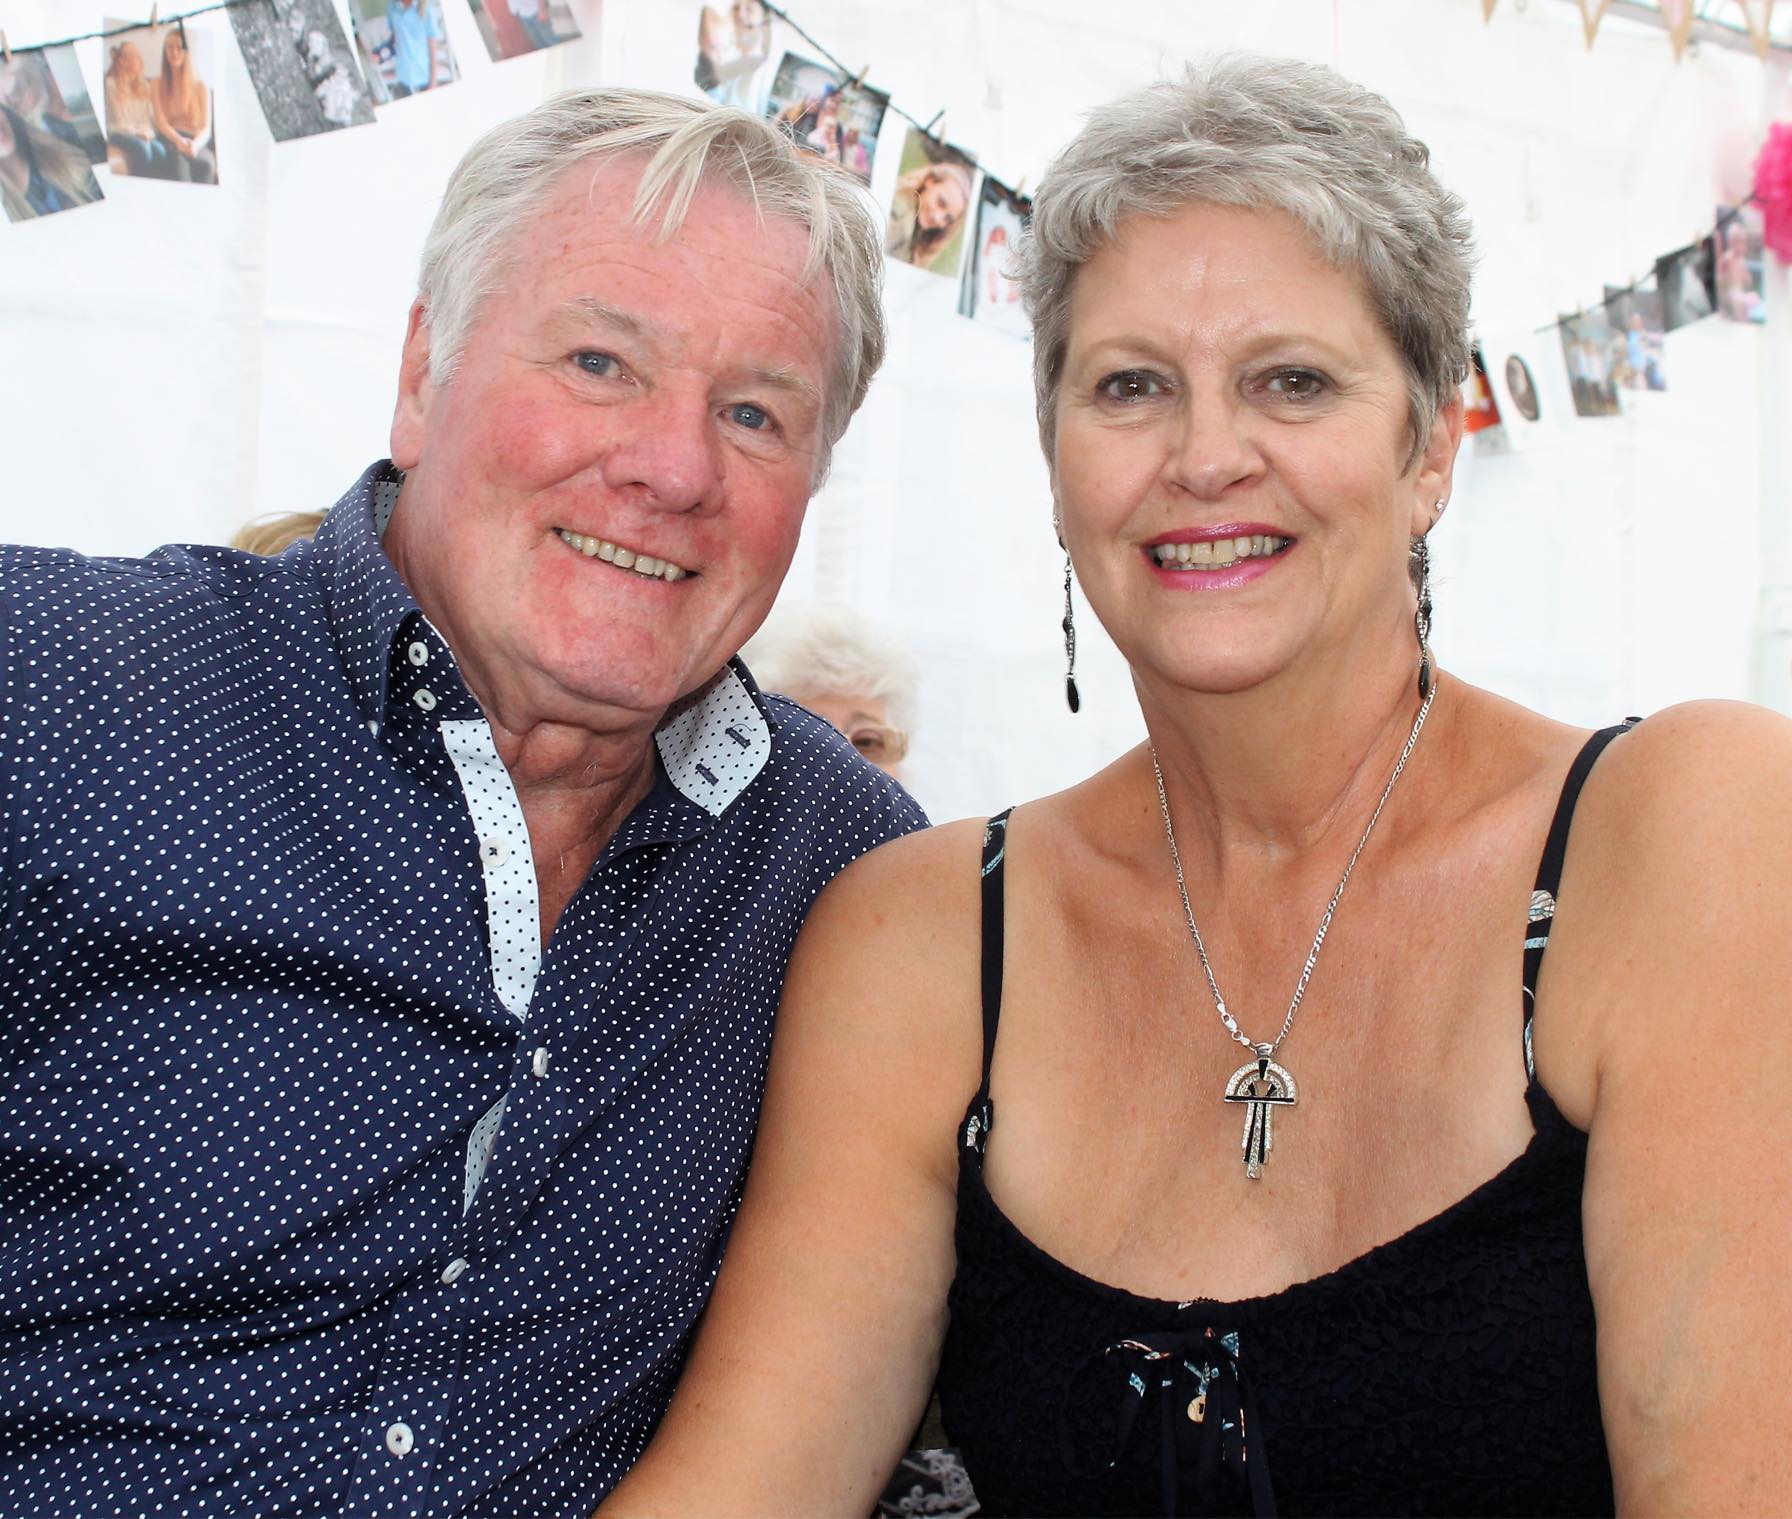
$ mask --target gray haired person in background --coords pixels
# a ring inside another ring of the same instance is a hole
[[[0,970],[9,1000],[0,1053],[0,1515],[191,1513],[585,1515],[635,1458],[658,1420],[715,1275],[756,1121],[774,1010],[796,928],[824,883],[858,854],[926,821],[895,782],[853,759],[822,721],[758,690],[734,656],[774,602],[810,496],[883,354],[879,236],[853,181],[747,113],[635,90],[579,90],[481,138],[455,172],[428,240],[404,346],[391,443],[315,531],[277,557],[188,545],[133,561],[0,548],[5,728]]]
[[[1792,725],[1742,704],[1695,703],[1590,735],[1482,692],[1436,668],[1428,536],[1449,499],[1469,360],[1469,222],[1389,103],[1320,65],[1228,56],[1097,110],[1040,183],[1020,262],[1058,530],[1090,605],[1128,662],[1148,741],[1061,794],[897,842],[851,867],[817,902],[793,959],[750,1180],[723,1273],[667,1422],[606,1513],[863,1514],[934,1387],[985,1514],[1768,1513],[1792,1507],[1792,1057],[1784,963],[1792,934]]]
[[[918,701],[918,673],[912,656],[886,632],[860,614],[836,605],[781,602],[741,654],[763,689],[787,695],[837,728],[863,758],[897,778],[913,737]]]

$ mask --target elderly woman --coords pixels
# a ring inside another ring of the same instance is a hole
[[[1784,968],[1792,931],[1792,739],[1783,720],[1744,706],[1690,706],[1588,737],[1432,668],[1426,537],[1449,498],[1468,358],[1468,224],[1387,102],[1314,65],[1232,58],[1098,111],[1041,183],[1022,278],[1035,325],[1039,415],[1062,537],[1095,610],[1130,663],[1150,739],[1087,781],[993,821],[947,826],[882,849],[845,872],[813,911],[790,971],[756,1157],[726,1266],[671,1413],[616,1512],[862,1513],[934,1383],[987,1514],[1780,1512],[1792,1507],[1792,1059]]]
[[[839,730],[866,760],[898,778],[913,729],[918,684],[914,661],[898,644],[857,613],[833,605],[779,606],[741,653],[762,688],[791,697]]]

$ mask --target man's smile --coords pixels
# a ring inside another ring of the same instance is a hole
[[[588,557],[594,557],[619,568],[647,578],[659,578],[669,582],[675,582],[695,573],[665,559],[658,558],[598,537],[576,533],[566,529],[555,529],[557,535],[572,548]]]

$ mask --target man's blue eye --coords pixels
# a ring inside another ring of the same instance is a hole
[[[768,414],[759,407],[746,403],[738,403],[731,407],[731,417],[736,424],[754,430],[764,430],[772,424]]]
[[[613,356],[606,353],[586,351],[575,355],[575,361],[582,370],[596,376],[604,376],[613,372],[617,362]]]

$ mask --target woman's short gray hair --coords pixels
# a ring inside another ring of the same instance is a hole
[[[884,702],[890,725],[906,734],[913,734],[918,699],[918,675],[914,660],[902,646],[861,615],[844,607],[822,604],[781,604],[741,653],[759,686],[799,700],[828,695],[870,698]]]
[[[1423,450],[1436,414],[1466,377],[1470,364],[1469,317],[1472,233],[1463,201],[1435,179],[1426,146],[1408,134],[1399,115],[1385,99],[1317,63],[1230,53],[1187,68],[1182,77],[1151,84],[1097,110],[1048,170],[1035,195],[1031,226],[1016,255],[1021,287],[1034,327],[1036,404],[1044,449],[1052,454],[1056,397],[1066,358],[1071,295],[1077,272],[1133,216],[1168,216],[1193,203],[1281,210],[1303,225],[1332,265],[1361,275],[1380,321],[1400,351],[1407,378],[1412,443],[1408,468]]]
[[[838,313],[837,350],[823,409],[821,470],[883,360],[886,339],[881,300],[883,269],[881,230],[856,179],[842,168],[801,149],[778,126],[744,111],[659,92],[624,88],[585,88],[568,91],[489,131],[472,146],[454,171],[423,249],[418,292],[429,320],[431,380],[449,383],[484,300],[503,284],[522,254],[516,237],[562,176],[576,164],[618,154],[640,154],[648,159],[632,208],[637,221],[658,215],[662,239],[675,235],[705,178],[731,184],[765,217],[782,217],[806,229],[811,239],[803,280],[828,272]]]

